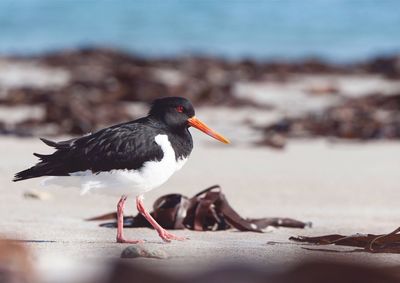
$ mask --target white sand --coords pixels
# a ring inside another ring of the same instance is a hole
[[[400,82],[395,80],[390,80],[378,75],[322,75],[316,74],[308,75],[292,75],[285,82],[279,81],[251,82],[245,82],[237,83],[235,87],[235,95],[238,97],[252,100],[260,104],[272,105],[287,115],[299,115],[311,111],[319,111],[327,107],[338,104],[345,98],[357,98],[378,93],[384,95],[390,95],[397,94],[400,87]],[[337,93],[328,93],[317,95],[312,93],[311,89],[324,89],[331,88],[335,89]]]
[[[189,196],[213,184],[220,184],[232,206],[244,216],[253,217],[274,216],[289,217],[313,222],[314,228],[305,230],[291,229],[279,229],[263,234],[232,231],[220,232],[205,232],[177,231],[177,235],[188,235],[191,239],[184,242],[162,243],[154,231],[147,229],[129,229],[126,235],[147,240],[146,247],[163,249],[173,258],[169,260],[139,259],[145,263],[156,262],[170,269],[182,269],[189,263],[213,264],[211,259],[238,260],[254,260],[269,264],[292,263],[300,259],[319,256],[365,262],[376,262],[388,265],[399,264],[399,255],[355,253],[328,253],[308,251],[287,240],[291,235],[317,235],[331,233],[386,233],[400,226],[400,186],[400,142],[381,142],[365,144],[351,143],[334,144],[323,141],[291,141],[286,151],[277,151],[267,148],[248,148],[234,145],[226,146],[201,137],[196,133],[195,149],[188,164],[161,188],[148,194],[145,201],[148,209],[157,196],[172,192],[182,193]],[[28,243],[39,260],[41,268],[48,271],[66,270],[70,268],[101,267],[97,263],[99,259],[118,257],[126,245],[114,243],[116,230],[97,227],[97,223],[82,221],[86,218],[115,210],[117,199],[99,195],[80,196],[76,189],[47,189],[53,199],[43,201],[23,198],[24,191],[39,188],[39,180],[34,180],[16,183],[10,181],[14,173],[32,164],[35,160],[31,152],[47,152],[46,146],[36,139],[0,138],[0,140],[0,191],[1,195],[0,216],[0,234],[33,241],[49,241],[40,243]],[[133,198],[127,205],[127,213],[136,214]],[[346,248],[332,247],[333,249],[350,250]],[[273,246],[267,242],[279,242]]]
[[[67,70],[60,68],[53,68],[41,65],[33,60],[29,61],[17,61],[0,58],[0,88],[8,89],[26,87],[45,89],[50,88],[58,88],[67,84],[70,79],[70,75]]]

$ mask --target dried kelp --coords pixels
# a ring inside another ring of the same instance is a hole
[[[95,129],[123,121],[137,118],[143,114],[130,107],[131,102],[149,102],[160,96],[182,96],[188,98],[197,105],[201,104],[205,105],[248,106],[265,108],[265,105],[235,95],[236,83],[241,82],[262,82],[275,81],[286,82],[292,75],[305,74],[334,74],[347,75],[374,74],[395,80],[400,79],[400,56],[396,55],[372,59],[360,64],[334,64],[314,58],[290,62],[286,61],[269,61],[245,59],[239,60],[228,60],[221,58],[202,56],[186,56],[166,58],[150,58],[140,57],[117,50],[98,48],[84,48],[77,50],[68,50],[35,56],[13,57],[1,57],[0,59],[7,65],[23,68],[27,66],[43,77],[54,77],[50,82],[28,85],[22,81],[18,84],[11,87],[6,84],[0,86],[0,105],[8,107],[23,106],[36,107],[41,114],[14,121],[0,121],[0,134],[35,135],[84,134]],[[311,94],[335,93],[339,91],[335,86],[314,86],[309,89]],[[264,144],[281,147],[283,142],[282,137],[275,137]]]
[[[396,140],[400,139],[400,94],[390,95],[375,94],[370,96],[348,99],[339,105],[333,106],[321,112],[312,112],[296,118],[284,118],[279,121],[264,128],[264,139],[258,144],[279,148],[283,148],[289,138],[302,138],[323,137],[362,141],[382,139]]]
[[[191,198],[178,194],[171,194],[163,196],[156,200],[153,207],[153,211],[151,214],[159,224],[168,229],[189,229],[199,231],[209,231],[226,230],[231,228],[235,228],[241,231],[245,231],[262,232],[263,229],[269,226],[278,227],[304,228],[312,224],[288,218],[281,218],[277,217],[271,218],[247,219],[242,217],[231,207],[218,184],[200,192]],[[135,216],[124,217],[124,227],[151,227],[142,215],[139,214]],[[97,220],[116,219],[116,213],[110,213],[89,219],[90,221]],[[110,227],[116,227],[116,222],[100,224],[101,226]]]
[[[390,233],[381,235],[367,234],[358,234],[347,236],[336,234],[314,237],[298,236],[300,237],[291,237],[288,239],[298,242],[300,242],[321,245],[335,245],[355,247],[363,248],[354,251],[362,251],[374,253],[400,253],[400,227]]]

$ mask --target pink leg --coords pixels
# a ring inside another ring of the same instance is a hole
[[[138,211],[144,216],[158,233],[161,238],[166,242],[170,242],[172,240],[178,240],[182,241],[188,238],[177,236],[169,232],[160,226],[152,216],[146,211],[142,200],[142,196],[138,196],[137,198],[136,196],[136,202]]]
[[[134,244],[141,243],[144,241],[138,240],[126,240],[123,234],[123,213],[127,196],[122,196],[118,203],[117,208],[117,234],[116,241],[119,243],[127,243]]]

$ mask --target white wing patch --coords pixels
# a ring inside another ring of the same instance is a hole
[[[81,193],[84,194],[90,191],[100,193],[120,196],[123,195],[140,195],[157,187],[163,184],[171,177],[174,172],[181,169],[186,162],[188,158],[183,158],[176,161],[175,154],[167,135],[159,135],[155,136],[155,141],[161,148],[163,152],[163,158],[159,161],[146,161],[141,168],[137,170],[120,169],[107,172],[101,172],[94,175],[90,170],[72,173],[68,176],[62,177],[47,177],[42,183],[46,185],[53,185],[73,187],[77,186],[81,186]]]

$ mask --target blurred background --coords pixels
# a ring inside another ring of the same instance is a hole
[[[1,4],[2,43],[0,49],[2,53],[37,54],[62,49],[89,46],[107,46],[148,56],[177,56],[196,53],[240,59],[246,56],[261,59],[300,59],[309,56],[320,56],[332,61],[366,59],[371,56],[392,53],[398,51],[400,40],[398,36],[398,1],[386,0],[379,3],[370,0],[360,1],[305,1],[301,3],[289,0],[281,1],[179,1],[175,0],[163,1],[97,1],[95,6],[92,1],[54,1],[48,0],[10,1],[4,0]]]
[[[85,269],[88,273],[97,269],[91,260],[119,256],[124,247],[113,244],[114,231],[100,227],[83,219],[115,210],[116,199],[95,195],[81,198],[75,190],[41,190],[38,180],[11,184],[12,175],[36,162],[31,152],[50,152],[37,138],[42,137],[59,140],[146,115],[151,100],[163,96],[185,96],[194,103],[197,116],[232,140],[232,146],[226,147],[192,130],[195,137],[195,148],[190,162],[161,189],[148,194],[146,205],[150,207],[155,199],[164,193],[177,192],[190,196],[215,183],[220,184],[231,204],[241,215],[250,217],[285,216],[315,223],[312,230],[298,231],[280,229],[272,233],[249,235],[245,241],[241,233],[207,233],[186,231],[193,241],[168,245],[162,248],[174,259],[167,262],[191,263],[193,258],[208,259],[214,255],[208,251],[216,247],[220,258],[259,259],[268,264],[288,263],[314,253],[291,245],[266,245],[271,241],[285,242],[292,234],[363,233],[383,233],[394,229],[398,224],[399,175],[400,127],[400,2],[396,0],[341,0],[219,1],[203,0],[133,1],[1,0],[0,5],[0,168],[1,215],[12,215],[0,220],[0,233],[6,237],[26,240],[47,280],[58,278],[58,271]],[[396,259],[393,255],[365,257],[352,253],[354,261],[393,264]],[[147,247],[159,247],[156,236],[148,229],[135,229],[131,234],[154,239]],[[83,265],[59,264],[60,257],[88,260]],[[69,276],[82,274],[71,272]]]
[[[4,0],[0,4],[0,51],[2,55],[0,63],[0,131],[5,134],[36,135],[81,134],[103,126],[142,115],[138,102],[149,102],[160,96],[174,95],[189,97],[196,105],[233,106],[241,108],[237,113],[243,113],[243,107],[260,109],[261,115],[242,114],[238,119],[250,126],[266,127],[262,143],[282,146],[284,136],[330,135],[348,138],[394,138],[399,136],[398,114],[393,112],[399,104],[399,64],[400,40],[398,29],[400,22],[398,1],[331,1],[180,1],[90,1],[55,1],[47,0],[13,1]],[[271,123],[277,127],[268,128]]]

